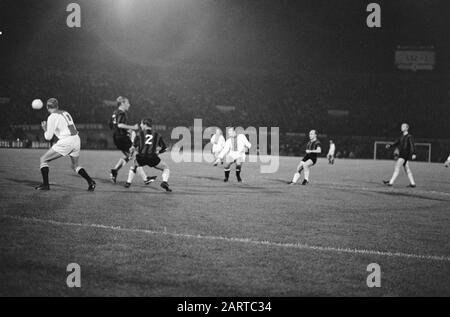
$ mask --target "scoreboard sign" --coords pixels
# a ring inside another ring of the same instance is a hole
[[[419,70],[433,70],[435,65],[435,52],[433,47],[403,47],[399,46],[395,53],[395,63],[397,68],[405,70],[412,70],[414,71]]]

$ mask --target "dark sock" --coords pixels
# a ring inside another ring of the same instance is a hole
[[[80,170],[79,168],[78,174],[84,178],[88,183],[92,183],[94,181],[91,178],[84,169],[85,168],[81,168]]]
[[[41,172],[43,181],[43,184],[48,186],[49,184],[49,167],[47,166],[40,168]]]
[[[229,171],[225,171],[225,179],[228,179],[229,177],[230,171],[228,170]]]
[[[237,179],[240,179],[240,175],[241,171],[240,169],[238,170],[236,170],[236,175]]]

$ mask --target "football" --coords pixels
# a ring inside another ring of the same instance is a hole
[[[42,109],[43,105],[43,103],[40,99],[36,99],[32,101],[32,105],[31,103],[33,109],[37,110]]]

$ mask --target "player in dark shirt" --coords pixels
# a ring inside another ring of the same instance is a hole
[[[409,132],[409,126],[407,123],[403,123],[401,126],[402,135],[397,141],[392,144],[385,145],[387,149],[394,147],[398,148],[398,156],[392,177],[389,181],[385,180],[382,182],[388,186],[392,186],[399,174],[402,165],[409,179],[410,183],[407,187],[416,187],[412,172],[409,166],[408,162],[410,159],[415,160],[416,158],[416,154],[414,140],[413,136]]]
[[[306,150],[306,154],[302,160],[297,167],[297,171],[294,175],[292,181],[287,184],[293,185],[297,183],[300,178],[302,169],[304,172],[304,179],[301,185],[307,185],[309,182],[309,175],[311,166],[315,165],[317,160],[317,156],[321,153],[321,143],[317,138],[317,134],[316,130],[310,130],[309,135],[310,140],[307,144]]]
[[[128,125],[127,114],[130,107],[129,99],[121,96],[117,98],[118,109],[115,110],[111,117],[110,124],[110,128],[114,130],[113,137],[113,141],[116,146],[124,155],[117,163],[110,173],[111,180],[116,184],[118,172],[131,158],[132,156],[130,149],[132,145],[132,141],[128,131],[133,130],[138,130],[138,124],[132,125]],[[143,169],[139,169],[139,172],[144,181],[145,184],[148,184],[154,181],[156,178],[155,176],[147,177]]]
[[[169,192],[173,191],[169,187],[168,181],[170,174],[169,166],[158,156],[166,151],[167,147],[160,134],[152,130],[152,124],[151,119],[145,119],[140,122],[140,129],[134,139],[133,144],[136,154],[134,166],[130,168],[128,179],[125,187],[129,188],[136,172],[136,169],[140,167],[148,166],[162,171],[162,180],[161,187]]]

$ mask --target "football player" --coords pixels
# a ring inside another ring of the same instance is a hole
[[[335,146],[335,142],[334,144],[333,140],[331,140],[329,141],[330,145],[329,150],[327,156],[329,164],[334,164]]]
[[[216,167],[225,157],[224,170],[225,177],[223,182],[228,182],[232,163],[236,163],[236,177],[238,182],[242,182],[241,173],[242,165],[245,160],[246,154],[246,150],[252,148],[250,143],[244,134],[238,134],[233,127],[227,129],[229,138],[226,141],[222,150],[218,155],[214,164]]]
[[[302,170],[304,172],[304,180],[302,181],[302,185],[308,185],[309,181],[310,168],[316,164],[318,154],[322,153],[321,152],[321,143],[317,138],[317,134],[316,130],[310,130],[309,135],[310,140],[307,144],[306,149],[306,154],[301,161],[297,167],[297,171],[294,175],[292,180],[287,184],[291,185],[296,184],[300,178]]]
[[[215,132],[216,133],[212,135],[210,141],[212,145],[212,152],[216,160],[218,157],[218,156],[222,150],[225,145],[225,139],[223,136],[221,129],[217,128]]]
[[[127,125],[127,113],[131,105],[126,97],[119,96],[116,101],[117,101],[118,109],[116,109],[112,115],[110,122],[110,128],[114,129],[113,138],[114,143],[118,149],[125,155],[119,160],[113,169],[111,169],[110,174],[111,180],[116,184],[118,172],[131,158],[133,154],[130,150],[132,143],[132,139],[128,132],[139,129],[138,124],[132,125]],[[156,176],[147,177],[144,170],[138,167],[137,171],[141,176],[147,186],[156,179]]]
[[[149,166],[162,171],[162,183],[159,185],[168,192],[172,191],[169,186],[168,181],[170,175],[170,171],[168,165],[160,159],[159,154],[166,152],[167,147],[160,134],[152,130],[152,123],[151,119],[145,119],[140,122],[140,128],[135,137],[133,143],[133,148],[135,149],[136,153],[134,165],[130,169],[127,181],[125,187],[129,188],[136,173],[136,169],[139,167]]]
[[[43,181],[39,186],[34,188],[38,190],[49,190],[49,167],[48,163],[63,156],[69,156],[71,160],[71,166],[73,170],[86,180],[88,187],[88,191],[94,191],[96,185],[95,181],[91,178],[83,167],[79,166],[79,159],[81,143],[79,135],[71,116],[67,111],[59,110],[59,105],[56,98],[49,98],[46,104],[47,109],[50,114],[47,120],[41,123],[45,139],[49,141],[55,136],[59,139],[40,159],[40,169]]]
[[[415,160],[416,156],[414,140],[413,136],[409,132],[409,126],[406,122],[401,125],[401,130],[402,134],[400,138],[392,144],[387,144],[385,149],[389,149],[392,147],[397,147],[399,150],[399,155],[395,165],[394,171],[392,176],[390,180],[383,180],[384,184],[389,186],[393,185],[400,172],[402,165],[409,179],[410,183],[407,187],[411,187],[412,188],[416,187],[413,175],[408,162],[410,159]]]

